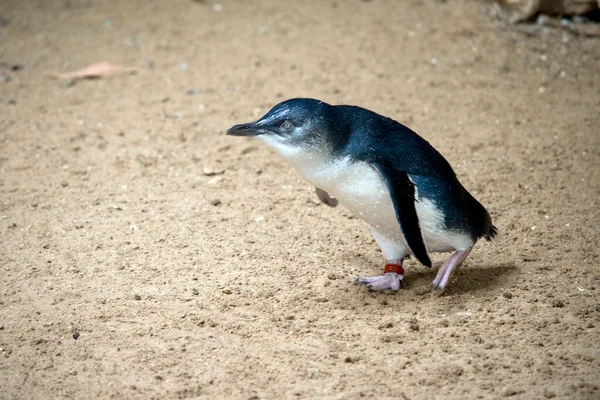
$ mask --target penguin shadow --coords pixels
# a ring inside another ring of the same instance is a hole
[[[453,273],[446,287],[440,294],[445,295],[457,295],[507,286],[507,281],[512,279],[514,275],[518,272],[518,268],[512,263],[500,263],[490,265],[474,264],[457,268]],[[415,291],[419,294],[424,294],[427,292],[435,292],[431,287],[431,282],[435,277],[441,264],[438,266],[430,269],[417,271],[411,271],[405,279],[405,289],[411,291]]]

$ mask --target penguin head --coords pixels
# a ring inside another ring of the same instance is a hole
[[[334,107],[326,103],[314,99],[296,98],[278,104],[257,121],[233,126],[227,130],[227,135],[256,137],[286,157],[303,154],[307,152],[321,152],[329,147],[331,126],[334,121]]]

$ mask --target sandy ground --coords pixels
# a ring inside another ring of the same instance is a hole
[[[494,19],[489,4],[475,1],[309,1],[296,4],[265,1],[178,1],[4,0],[0,6],[0,200],[0,399],[96,398],[193,398],[278,399],[282,398],[517,399],[600,399],[600,279],[598,243],[600,239],[600,40],[552,27],[526,33]],[[331,102],[361,105],[403,122],[424,136],[450,161],[464,185],[489,209],[502,236],[496,241],[479,244],[441,297],[426,289],[446,255],[435,255],[432,271],[409,259],[405,289],[393,294],[373,293],[353,284],[355,276],[379,274],[385,262],[366,225],[343,208],[320,206],[312,188],[268,148],[250,140],[223,136],[228,126],[257,118],[280,100],[301,95]],[[49,76],[103,60],[139,68],[138,74],[67,83]]]

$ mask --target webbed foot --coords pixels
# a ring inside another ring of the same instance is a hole
[[[394,272],[388,272],[383,275],[371,277],[357,277],[355,281],[356,284],[365,285],[368,289],[378,291],[389,290],[396,291],[402,287],[403,285],[404,276]]]

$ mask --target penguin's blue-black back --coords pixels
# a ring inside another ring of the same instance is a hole
[[[335,106],[337,118],[348,125],[341,130],[345,135],[349,134],[355,137],[348,137],[345,147],[340,147],[336,149],[341,155],[348,154],[363,160],[376,160],[390,164],[394,169],[416,175],[421,175],[451,177],[455,176],[454,172],[445,158],[424,139],[409,128],[389,118],[385,117],[363,108],[352,106]]]
[[[334,153],[339,157],[349,156],[360,161],[381,163],[399,172],[406,172],[418,189],[419,196],[430,199],[441,209],[444,215],[444,222],[447,228],[468,233],[474,238],[484,237],[488,240],[496,234],[496,230],[486,209],[461,185],[449,163],[431,144],[407,127],[391,119],[359,107],[345,106],[332,106],[335,111],[331,112],[332,124],[330,130]]]

